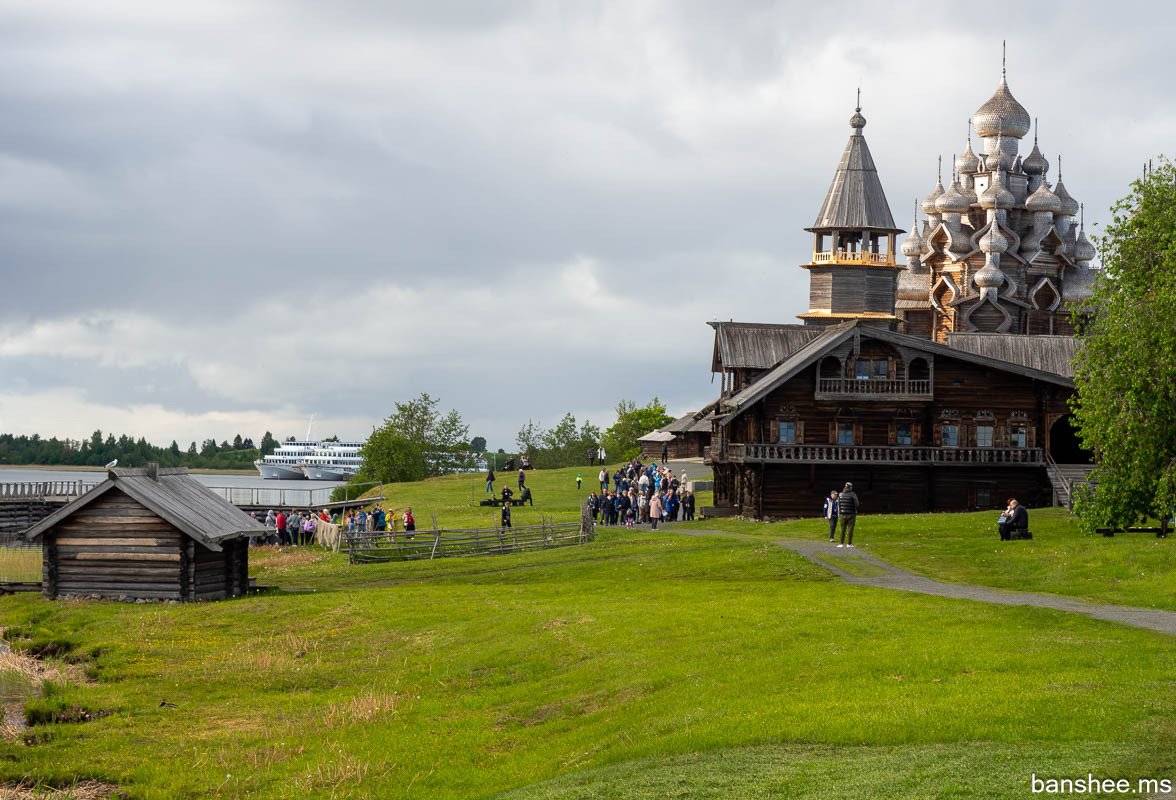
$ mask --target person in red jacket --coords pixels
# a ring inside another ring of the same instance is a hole
[[[283,545],[287,544],[287,518],[283,511],[279,511],[276,518],[276,525],[279,545]]]

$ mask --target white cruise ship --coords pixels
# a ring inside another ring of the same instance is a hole
[[[316,480],[345,481],[358,470],[363,461],[358,454],[364,443],[356,442],[289,441],[283,443],[272,453],[254,462],[263,479],[295,480],[309,479]]]

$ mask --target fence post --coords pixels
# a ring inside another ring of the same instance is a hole
[[[430,556],[431,561],[435,556],[440,543],[440,531],[435,529],[434,534],[434,542],[432,550]]]

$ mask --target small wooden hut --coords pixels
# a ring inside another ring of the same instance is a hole
[[[153,465],[143,469],[111,469],[105,481],[25,531],[26,540],[42,542],[43,562],[42,590],[45,597],[96,596],[121,599],[210,600],[245,594],[248,583],[248,536],[265,531],[264,526],[189,476],[186,468],[163,469]]]

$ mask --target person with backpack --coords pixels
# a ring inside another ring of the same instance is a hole
[[[853,537],[856,518],[860,510],[860,500],[853,490],[853,483],[847,482],[837,499],[838,512],[841,523],[841,542],[838,547],[854,548]],[[848,545],[845,541],[848,532]]]
[[[406,533],[406,538],[413,539],[415,530],[415,518],[410,507],[406,507],[403,516],[404,529]]]
[[[525,478],[526,478],[524,469],[520,468],[518,472],[518,486],[519,490],[523,489],[525,485]]]
[[[651,498],[649,504],[649,515],[652,530],[656,530],[658,523],[661,519],[663,511],[663,506],[661,496],[655,493]]]
[[[490,494],[494,494],[494,487],[493,485],[496,478],[491,466],[487,471],[486,478],[486,486],[485,491]]]
[[[838,493],[834,489],[824,501],[823,517],[828,521],[829,527],[829,542],[833,543],[836,537],[838,522]]]
[[[511,507],[509,502],[504,502],[502,506],[501,515],[501,528],[508,528],[512,527],[511,518]]]

